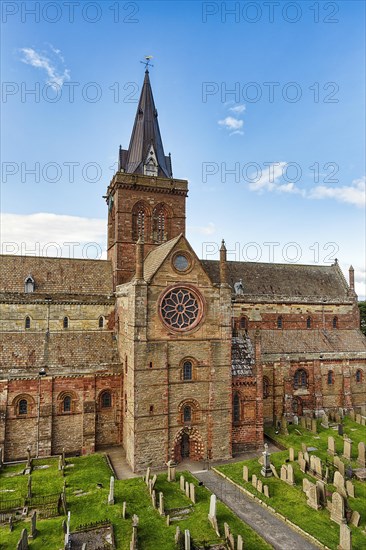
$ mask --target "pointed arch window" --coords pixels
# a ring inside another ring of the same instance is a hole
[[[240,403],[240,397],[238,392],[236,392],[233,397],[233,419],[234,423],[240,422],[241,418]]]
[[[157,206],[154,210],[153,215],[153,233],[154,241],[158,243],[163,243],[169,239],[169,221],[170,217],[168,207],[164,204],[162,204]]]
[[[134,206],[132,214],[132,227],[133,239],[136,243],[140,237],[142,239],[145,241],[148,234],[148,212],[147,208],[144,203],[140,202]]]
[[[27,293],[33,293],[35,288],[35,284],[34,280],[31,275],[28,275],[24,282],[24,292]]]
[[[265,399],[269,397],[269,380],[266,376],[264,377],[263,378],[263,398]]]
[[[361,369],[358,369],[356,372],[356,383],[362,383],[363,377],[363,373]]]
[[[334,382],[334,376],[333,371],[328,371],[327,376],[327,383],[328,385],[332,385]]]
[[[300,388],[307,388],[308,382],[308,377],[306,371],[303,369],[299,369],[295,372],[294,379],[294,387],[295,389]]]
[[[309,330],[310,329],[312,324],[312,321],[310,316],[307,317],[306,326]]]
[[[25,329],[30,329],[31,327],[31,320],[29,316],[26,316],[25,321]]]
[[[282,316],[279,316],[277,319],[277,328],[282,329],[283,327],[283,320]]]
[[[62,409],[63,407],[63,412],[71,412],[71,406],[72,402],[71,397],[70,395],[66,395],[63,400],[63,404]]]
[[[69,319],[66,315],[63,319],[63,327],[64,329],[68,329],[69,327]]]
[[[100,316],[98,322],[98,326],[99,328],[103,328],[104,326],[104,317],[102,316]]]
[[[104,391],[101,395],[100,401],[101,405],[101,408],[110,408],[112,405],[112,396],[110,391]]]
[[[338,327],[338,318],[336,315],[334,318],[333,316],[332,325],[333,329],[337,329]]]
[[[247,330],[248,328],[248,321],[247,317],[243,316],[240,319],[240,328],[243,330]]]

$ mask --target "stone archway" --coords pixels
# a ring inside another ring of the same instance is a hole
[[[197,429],[189,426],[186,426],[179,430],[174,439],[173,446],[171,450],[171,458],[176,462],[181,462],[185,457],[195,461],[204,460],[204,443],[201,435]]]

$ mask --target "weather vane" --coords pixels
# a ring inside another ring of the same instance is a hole
[[[145,61],[141,61],[139,62],[145,65],[145,70],[148,70],[148,67],[152,67],[155,65],[150,64],[150,62],[153,57],[154,56],[148,55],[150,56],[145,56]]]

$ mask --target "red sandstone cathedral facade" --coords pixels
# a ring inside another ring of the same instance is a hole
[[[149,465],[160,468],[168,459],[226,459],[238,452],[263,445],[263,424],[284,416],[291,422],[295,415],[317,415],[338,407],[359,410],[366,404],[366,341],[359,329],[359,315],[352,268],[347,283],[337,263],[330,266],[294,265],[227,261],[224,241],[217,261],[200,260],[185,237],[185,203],[188,191],[188,181],[173,178],[171,158],[165,155],[149,78],[146,73],[128,150],[119,150],[119,167],[107,190],[108,218],[108,259],[96,261],[39,257],[2,256],[0,268],[1,335],[0,352],[0,443],[5,461],[24,458],[28,444],[34,457],[61,453],[89,453],[106,446],[123,445],[129,465],[137,472]]]

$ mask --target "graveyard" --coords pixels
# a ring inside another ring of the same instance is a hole
[[[263,504],[310,535],[329,548],[347,550],[366,547],[366,530],[365,434],[366,429],[360,418],[337,418],[333,415],[330,419],[324,417],[320,420],[300,418],[298,424],[288,425],[283,419],[280,426],[266,428],[267,435],[284,450],[263,458],[223,465],[215,468],[218,473],[228,478]],[[268,461],[267,467],[262,463]]]
[[[50,550],[65,549],[67,539],[71,549],[104,550],[114,548],[124,550],[142,548],[147,550],[185,548],[194,543],[203,548],[231,548],[229,544],[235,542],[235,548],[245,547],[251,549],[265,550],[271,547],[220,502],[189,473],[172,474],[173,470],[169,469],[170,482],[166,473],[157,475],[149,471],[142,477],[125,480],[115,480],[105,456],[100,453],[86,457],[65,457],[45,459],[29,459],[27,463],[4,465],[0,471],[0,530],[1,548],[12,550],[17,549]]]

